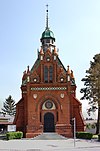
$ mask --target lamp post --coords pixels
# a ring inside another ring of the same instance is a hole
[[[74,148],[76,145],[76,121],[75,117],[73,118],[72,119],[74,123]]]

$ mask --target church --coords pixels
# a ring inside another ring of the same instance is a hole
[[[54,34],[50,29],[48,23],[48,9],[47,7],[46,14],[46,26],[44,31],[43,32],[40,40],[41,44],[40,50],[38,52],[37,58],[34,64],[31,68],[27,67],[27,69],[23,74],[21,88],[22,97],[16,105],[16,115],[14,120],[14,124],[16,124],[16,129],[17,131],[21,131],[24,133],[24,137],[29,138],[31,138],[43,133],[55,132],[66,137],[73,137],[73,120],[71,119],[75,118],[76,122],[76,131],[84,131],[84,122],[82,114],[82,105],[80,101],[76,98],[76,84],[72,69],[71,71],[68,65],[67,70],[60,59],[58,55],[58,52],[55,43],[55,38]]]

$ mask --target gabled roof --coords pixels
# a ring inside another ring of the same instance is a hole
[[[37,69],[40,64],[40,59],[38,57],[31,69],[31,73],[32,72]]]
[[[67,71],[64,66],[59,57],[57,57],[58,65],[63,67],[64,71],[67,72]]]

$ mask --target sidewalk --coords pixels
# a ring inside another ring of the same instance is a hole
[[[100,151],[100,142],[99,142],[96,140],[86,140],[76,139],[76,144],[74,148],[74,141],[73,139],[61,140],[37,140],[29,139],[25,139],[23,140],[11,140],[7,141],[3,140],[0,140],[0,151],[68,151],[66,150],[75,151]]]

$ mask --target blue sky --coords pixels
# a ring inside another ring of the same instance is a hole
[[[80,99],[81,95],[80,90],[83,86],[81,79],[85,76],[85,72],[89,67],[90,62],[95,54],[100,53],[100,0],[41,0],[0,0],[0,104],[10,95],[14,98],[17,103],[21,96],[20,85],[21,87],[21,80],[23,73],[26,69],[28,65],[32,67],[37,57],[37,50],[41,45],[40,41],[41,35],[45,28],[45,18],[46,14],[45,11],[47,2],[49,5],[49,24],[50,28],[54,33],[56,40],[56,45],[59,50],[59,56],[66,69],[68,64],[74,72],[75,77],[77,86],[77,98]],[[87,107],[86,101],[83,101],[83,108]]]

